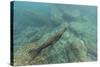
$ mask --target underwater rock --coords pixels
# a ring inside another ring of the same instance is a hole
[[[30,59],[31,59],[28,53],[29,50],[32,49],[37,48],[37,45],[33,43],[27,43],[29,44],[25,44],[25,46],[20,48],[14,56],[14,63],[15,67],[17,65],[25,65],[29,64]]]
[[[63,15],[62,16],[65,21],[71,22],[79,20],[80,16],[80,12],[78,10],[72,11],[67,11],[67,8],[66,10],[65,8],[66,11],[63,11]]]
[[[66,21],[70,22],[78,20],[78,19],[80,16],[80,12],[76,7],[76,10],[74,6],[74,12],[73,9],[68,7],[69,6],[65,7],[67,6],[60,6],[58,7],[57,7],[62,14],[62,18]]]
[[[30,59],[32,59],[28,52],[29,52],[29,50],[38,48],[39,46],[37,44],[33,43],[28,43],[26,44],[24,45],[26,46],[21,47],[14,56],[14,65],[17,66],[29,65],[34,64],[42,64],[47,63],[46,56],[47,58],[47,56],[48,51],[47,53],[48,49],[44,49],[43,52],[42,52],[37,56],[38,57],[33,60]]]
[[[62,12],[59,11],[58,8],[54,7],[51,9],[50,16],[51,22],[49,23],[53,24],[51,25],[55,27],[56,26],[60,25],[62,21],[63,23],[64,21],[62,17]]]
[[[83,34],[83,32],[79,31],[75,30],[77,29],[71,28],[69,25],[68,30],[73,34],[75,34],[73,35],[79,38],[82,38]]]
[[[86,44],[87,49],[87,53],[89,54],[87,54],[90,59],[90,62],[92,60],[96,61],[97,59],[97,47],[96,43],[92,42],[91,43],[91,39],[89,42],[89,40],[85,38],[84,40]]]
[[[88,36],[88,38],[90,38],[91,41],[91,35],[95,33],[92,33],[90,29],[89,28],[90,26],[86,24],[89,22],[81,22],[83,23],[77,22],[73,22],[71,23],[70,24],[69,29],[71,32],[75,34],[75,36],[79,37],[80,38],[84,38],[82,37]]]
[[[28,41],[31,42],[38,42],[41,38],[42,40],[42,38],[44,35],[46,33],[51,30],[50,29],[49,27],[47,28],[46,26],[44,27],[35,28],[35,30],[31,30],[34,32],[30,32],[30,35],[29,33],[26,35],[30,37],[27,37]],[[45,30],[44,31],[44,29],[45,29]]]
[[[82,26],[87,26],[83,23],[77,22],[73,22],[70,24],[70,28],[73,29],[78,32],[85,32],[83,31],[84,27]]]
[[[63,14],[63,16],[62,16],[64,20],[69,22],[77,20],[76,19],[76,18],[66,13],[67,14]]]
[[[78,62],[87,61],[87,57],[88,59],[87,54],[87,49],[83,41],[79,39],[74,40],[72,43],[70,43],[68,50],[69,48],[69,52],[67,51],[69,55],[68,56],[69,62]]]

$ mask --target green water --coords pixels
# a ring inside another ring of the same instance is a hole
[[[38,46],[42,45],[48,38],[55,34],[55,32],[56,32],[65,27],[67,28],[67,29],[62,36],[54,45],[50,46],[43,50],[39,56],[41,57],[36,58],[40,61],[35,62],[35,60],[32,60],[31,64],[41,64],[62,63],[77,62],[92,61],[96,61],[97,59],[97,13],[97,7],[95,6],[78,5],[58,4],[44,3],[26,2],[21,2],[15,1],[14,4],[14,20],[13,24],[14,42],[14,57],[16,58],[17,56],[24,57],[25,55],[24,56],[20,55],[22,51],[19,50],[24,50],[24,48],[22,47],[28,46],[31,42],[31,44],[35,43],[37,47]],[[27,63],[19,63],[21,64],[14,64],[17,65],[30,65]],[[39,59],[43,58],[42,59],[42,60]],[[25,50],[27,49],[26,47]],[[16,62],[17,63],[17,59]]]

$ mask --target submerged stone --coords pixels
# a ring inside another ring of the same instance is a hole
[[[79,39],[77,39],[73,41],[72,42],[69,46],[70,50],[69,48],[69,58],[68,58],[70,62],[81,62],[79,61],[83,62],[81,61],[87,61],[87,49],[83,41]],[[71,59],[71,57],[72,57],[72,58]]]

